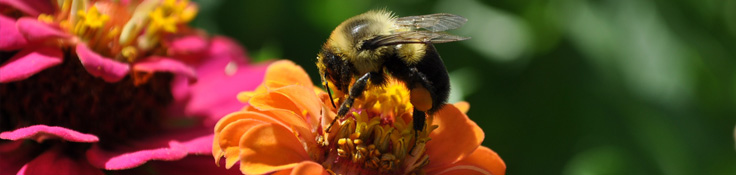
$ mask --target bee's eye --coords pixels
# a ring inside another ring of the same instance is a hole
[[[322,55],[321,63],[324,65],[326,76],[327,79],[331,80],[335,80],[336,76],[335,73],[342,69],[340,66],[342,65],[342,61],[340,57],[329,51],[323,51],[321,55]]]

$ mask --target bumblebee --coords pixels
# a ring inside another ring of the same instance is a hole
[[[330,92],[328,83],[332,83],[336,90],[342,93],[348,92],[347,97],[338,109],[337,118],[328,126],[327,131],[338,118],[345,116],[353,104],[355,98],[361,96],[367,85],[380,86],[386,84],[388,75],[405,83],[410,92],[411,102],[414,106],[413,117],[413,126],[414,130],[422,131],[425,124],[426,114],[431,115],[447,102],[450,89],[449,76],[443,62],[433,44],[465,40],[470,38],[451,35],[441,31],[459,28],[466,22],[466,18],[456,15],[443,13],[415,16],[401,17],[397,18],[390,12],[383,10],[366,12],[348,19],[337,26],[323,46],[317,57],[317,63],[324,85]]]

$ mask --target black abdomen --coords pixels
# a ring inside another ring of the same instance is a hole
[[[435,48],[432,44],[427,44],[425,55],[420,61],[415,64],[409,64],[397,56],[387,59],[384,65],[389,73],[396,78],[406,82],[409,89],[414,89],[416,85],[421,85],[429,91],[432,99],[432,107],[426,112],[431,114],[440,109],[442,105],[446,103],[450,92],[450,83],[448,73],[441,58]]]
[[[442,59],[432,44],[427,44],[426,54],[416,65],[417,70],[424,75],[430,84],[430,88],[428,88],[432,96],[433,102],[432,108],[427,112],[431,114],[437,111],[441,106],[447,102],[449,96],[450,88],[450,83],[449,76]]]

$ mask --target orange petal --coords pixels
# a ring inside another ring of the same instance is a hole
[[[464,101],[462,101],[452,104],[457,108],[463,113],[467,113],[469,110],[470,106],[468,102]]]
[[[219,136],[214,139],[218,141],[220,148],[224,148],[224,155],[226,159],[226,168],[228,169],[232,167],[239,159],[240,152],[239,145],[240,138],[244,135],[246,131],[256,126],[266,124],[266,122],[252,119],[242,119],[231,123],[226,126],[218,135]],[[217,164],[220,161],[216,161]]]
[[[316,86],[313,86],[313,89],[316,95],[317,94],[326,93],[322,88],[320,85],[320,87]]]
[[[241,152],[241,159],[240,164],[241,172],[245,174],[263,174],[276,171],[296,167],[301,161],[309,160],[309,156],[299,140],[295,136],[292,132],[280,125],[270,123],[256,126],[246,132],[240,140]]]
[[[288,169],[282,170],[273,174],[274,175],[328,175],[327,171],[319,164],[316,163],[312,161],[303,161],[296,166],[292,169]]]
[[[246,91],[238,93],[236,97],[239,101],[243,103],[247,103],[253,95],[255,95],[257,91]]]
[[[427,171],[453,163],[469,155],[476,150],[484,138],[484,134],[480,127],[478,127],[476,123],[472,121],[463,113],[453,105],[444,105],[435,115],[434,121],[433,125],[439,125],[437,129],[430,133],[431,141],[427,142],[426,148],[427,148],[426,152],[429,156],[431,160],[427,167]]]
[[[294,132],[298,133],[299,136],[308,144],[312,145],[312,144],[316,145],[316,140],[314,140],[315,136],[312,132],[312,127],[305,122],[304,122],[302,118],[291,111],[283,110],[271,110],[267,111],[259,111],[259,113],[269,116],[277,120],[284,122],[288,122],[289,129],[290,129]]]
[[[311,126],[317,126],[322,107],[322,103],[315,93],[313,93],[312,88],[308,89],[301,86],[291,85],[280,88],[274,89],[269,92],[261,94],[257,94],[252,97],[250,101],[251,106],[261,111],[278,110],[289,110],[301,117],[302,121],[307,123]],[[295,119],[288,119],[287,122]]]
[[[264,81],[268,87],[280,87],[280,85],[287,85],[296,84],[307,87],[311,87],[313,86],[312,82],[310,78],[303,68],[288,60],[280,60],[271,64],[268,68],[265,75]]]
[[[315,175],[319,174],[324,175],[328,174],[326,170],[321,165],[311,161],[304,161],[298,165],[292,170],[291,175]]]
[[[439,172],[429,174],[439,174],[448,175],[461,174],[463,175],[468,174],[482,174],[503,175],[505,174],[506,166],[503,160],[499,157],[497,153],[486,147],[480,146],[470,155],[454,164],[450,165],[443,169],[438,169]]]
[[[247,102],[254,94],[258,94],[267,92],[269,88],[277,88],[289,85],[298,85],[308,87],[313,87],[312,82],[307,73],[299,66],[288,60],[280,60],[272,63],[267,69],[262,84],[254,90],[250,91],[242,92],[237,95],[237,99],[242,102]]]
[[[215,160],[216,165],[219,167],[219,162],[224,155],[224,154],[223,150],[219,147],[218,139],[213,139],[213,143],[212,150],[213,157]],[[217,136],[214,137],[217,138]],[[215,135],[217,135],[216,133]]]
[[[321,121],[320,126],[321,124],[323,128],[327,128],[328,126],[336,116],[336,113],[337,109],[331,104],[329,96],[327,93],[320,93],[318,95],[324,105],[323,107],[324,107],[323,111],[327,111],[326,113],[322,113],[321,117]]]
[[[274,123],[279,124],[283,126],[288,126],[282,121],[280,121],[270,116],[265,115],[257,112],[249,111],[240,111],[232,113],[231,113],[220,119],[218,122],[215,126],[214,130],[215,134],[215,138],[217,138],[220,132],[229,124],[238,120],[245,119],[251,119],[258,120],[270,123]]]
[[[441,175],[496,175],[489,172],[480,168],[472,166],[454,166],[450,168],[449,168],[444,171],[436,173],[428,173],[426,174]]]
[[[283,122],[271,117],[257,112],[249,111],[239,111],[237,112],[231,113],[220,119],[215,126],[214,130],[213,149],[212,147],[213,156],[215,159],[215,163],[219,165],[219,162],[222,156],[224,156],[224,148],[220,146],[219,140],[220,136],[220,132],[227,126],[231,123],[240,120],[246,119],[250,119],[262,121],[270,123],[277,123],[281,125],[286,126]]]
[[[291,169],[285,169],[277,171],[269,175],[290,175],[293,170],[293,168]]]
[[[302,110],[301,110],[299,106],[292,101],[289,97],[283,94],[275,92],[269,92],[265,93],[256,94],[249,99],[249,104],[255,108],[262,111],[278,109],[283,109],[292,111],[297,114],[300,114]],[[300,87],[298,86],[291,86],[294,87]]]
[[[322,108],[322,104],[319,98],[313,92],[312,88],[307,89],[300,86],[288,86],[274,90],[274,92],[280,93],[289,98],[294,103],[299,107],[300,111],[294,111],[298,114],[302,114],[301,116],[306,117],[304,118],[309,124],[316,125]],[[305,109],[308,115],[304,115]]]
[[[290,115],[286,118],[281,119],[284,123],[288,123],[300,125],[308,123],[312,126],[316,125],[321,108],[321,104],[316,95],[311,92],[311,89],[307,89],[303,87],[294,85],[292,85],[274,89],[269,92],[253,95],[249,102],[252,108],[253,108],[260,112],[271,111],[289,111],[296,115]],[[293,116],[297,116],[300,118],[293,118]],[[307,116],[314,116],[316,117],[305,117]]]
[[[312,125],[308,124],[302,116],[293,112],[299,108],[295,105],[281,105],[286,106],[290,106],[296,109],[282,109],[280,106],[262,107],[263,111],[253,106],[248,106],[243,110],[259,113],[267,116],[284,124],[283,126],[287,127],[294,130],[299,133],[299,135],[305,138],[304,140],[309,144],[316,144],[316,141],[314,139],[305,139],[307,138],[314,138],[314,133],[312,133],[313,127],[317,126],[313,124]],[[275,93],[277,97],[278,96],[283,96],[283,94]],[[260,104],[259,106],[265,106]],[[284,108],[290,108],[286,107]]]

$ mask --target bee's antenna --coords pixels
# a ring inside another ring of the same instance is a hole
[[[326,90],[328,93],[330,99],[329,99],[335,109],[337,108],[334,102],[332,95],[331,90],[328,85],[328,81],[326,75],[327,77],[327,73],[325,72],[323,80],[324,81],[324,85],[326,89]]]
[[[328,93],[329,97],[329,100],[335,109],[337,109],[337,108],[334,102],[332,95],[331,90],[328,85],[327,74],[326,72],[323,77],[324,84],[325,88]],[[337,117],[333,119],[333,120],[328,126],[325,131],[329,131],[334,124],[337,119],[338,119]]]

